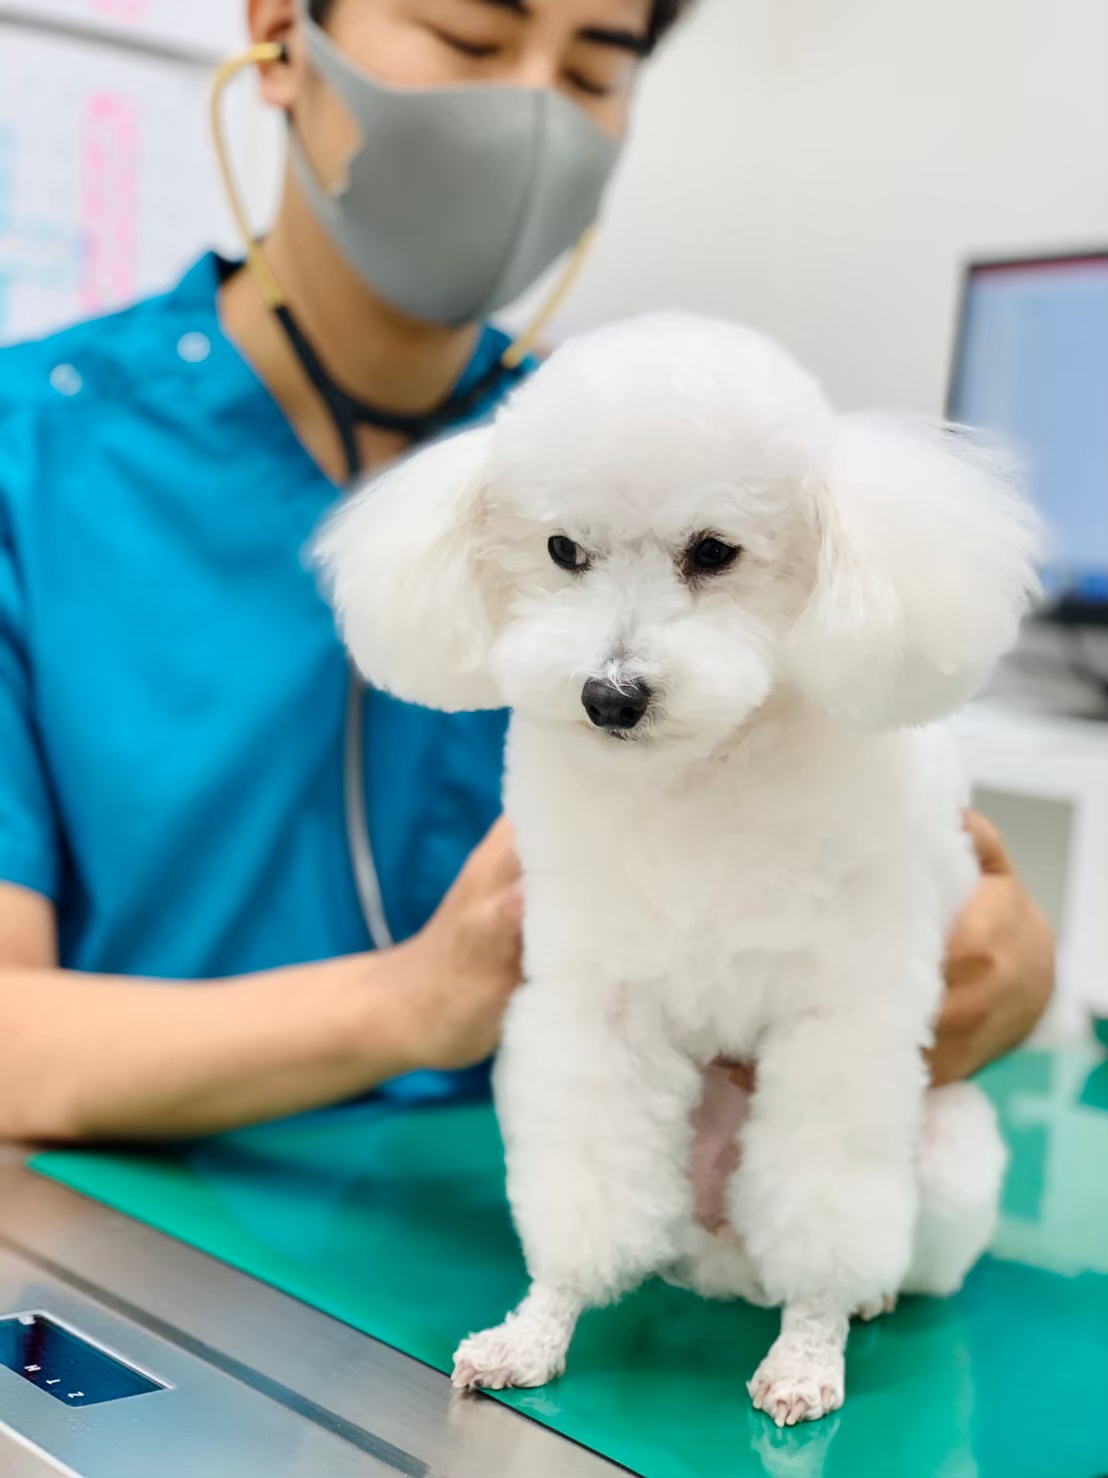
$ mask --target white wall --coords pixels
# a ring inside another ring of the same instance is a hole
[[[934,412],[942,407],[961,262],[966,256],[1108,243],[1108,0],[701,0],[701,9],[653,67],[643,87],[639,121],[599,246],[562,321],[567,328],[654,305],[677,304],[740,317],[776,332],[821,374],[842,406],[883,405]]]

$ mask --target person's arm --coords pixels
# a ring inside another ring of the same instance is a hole
[[[936,1085],[963,1079],[1024,1041],[1042,1017],[1050,1001],[1054,983],[1054,939],[1048,920],[1026,891],[1007,854],[997,830],[983,817],[971,813],[965,821],[978,856],[982,877],[956,923],[949,942],[945,967],[946,989],[930,1057],[931,1076]]]
[[[453,1068],[479,1062],[494,1049],[505,1004],[519,980],[521,901],[518,867],[508,826],[499,822],[473,856],[430,924],[416,938],[389,951],[210,983],[150,981],[79,974],[57,968],[53,909],[42,896],[0,884],[0,1139],[65,1140],[170,1137],[208,1133],[288,1114],[357,1094],[394,1075],[420,1067]]]

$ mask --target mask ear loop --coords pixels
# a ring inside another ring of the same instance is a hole
[[[222,107],[224,93],[232,80],[247,68],[261,64],[288,63],[288,49],[283,43],[261,43],[224,62],[214,73],[210,97],[210,120],[217,161],[225,192],[244,250],[247,264],[255,277],[267,306],[275,312],[287,307],[287,298],[265,255],[262,245],[253,235],[232,168],[223,128]],[[517,370],[536,346],[543,332],[559,310],[575,284],[596,238],[597,227],[588,227],[579,239],[551,291],[521,332],[504,351],[498,364],[506,370]]]

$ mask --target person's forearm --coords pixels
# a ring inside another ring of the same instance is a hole
[[[174,983],[85,975],[67,971],[0,968],[0,1139],[66,1140],[185,1136],[209,1133],[296,1112],[351,1096],[412,1067],[404,1001],[409,955],[404,947],[378,956],[348,958],[215,983]]]

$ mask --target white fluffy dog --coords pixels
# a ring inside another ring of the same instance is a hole
[[[632,321],[571,341],[518,392],[493,423],[425,449],[345,509],[320,543],[345,638],[366,677],[405,699],[450,710],[511,706],[506,793],[526,877],[525,982],[509,1009],[494,1087],[507,1153],[508,1193],[533,1283],[521,1306],[498,1327],[464,1340],[455,1359],[459,1386],[537,1386],[560,1374],[577,1317],[657,1273],[707,1293],[782,1306],[781,1332],[748,1386],[755,1404],[783,1424],[818,1417],[842,1404],[848,1319],[884,1308],[900,1290],[950,1294],[991,1238],[1005,1156],[991,1109],[971,1085],[928,1091],[922,1058],[940,997],[945,936],[976,875],[960,819],[967,797],[947,736],[923,726],[964,702],[1013,638],[1034,583],[1035,520],[1007,481],[953,431],[834,414],[816,383],[774,342],[736,326],[669,314]],[[738,1133],[741,1158],[726,1187],[726,1225],[709,1230],[697,1219],[688,1165],[706,1067],[720,1058],[756,1065],[756,1084]]]

